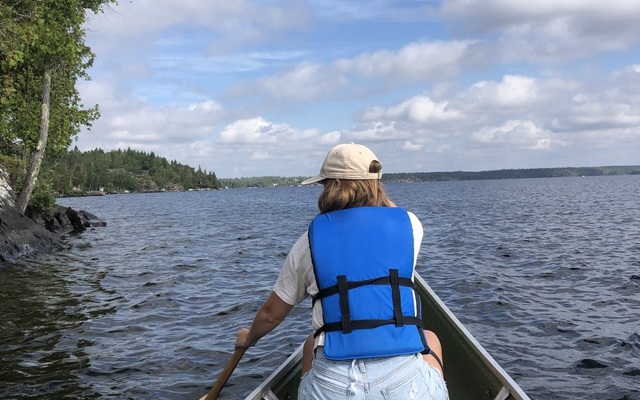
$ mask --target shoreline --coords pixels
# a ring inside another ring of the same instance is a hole
[[[89,227],[106,226],[106,222],[101,220],[94,215],[83,210],[77,211],[69,207],[57,205],[51,215],[40,215],[30,216],[20,211],[16,204],[15,196],[9,183],[7,174],[0,167],[0,239],[0,264],[17,262],[24,258],[42,253],[52,253],[71,247],[69,237],[84,231]]]

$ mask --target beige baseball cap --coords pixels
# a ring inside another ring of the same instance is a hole
[[[372,151],[363,145],[352,143],[335,145],[327,155],[323,163],[319,174],[302,182],[302,185],[306,185],[316,183],[328,178],[351,180],[362,180],[381,179],[381,172],[375,173],[370,173],[369,170],[371,162],[378,159]]]

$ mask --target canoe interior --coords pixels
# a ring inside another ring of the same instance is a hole
[[[525,400],[530,399],[471,335],[428,286],[418,275],[415,282],[422,301],[422,316],[427,328],[437,333],[442,343],[445,375],[450,398],[458,400],[505,399]],[[301,375],[301,355],[302,346],[273,374],[246,399],[255,400],[261,399],[276,400],[297,399],[297,393]]]

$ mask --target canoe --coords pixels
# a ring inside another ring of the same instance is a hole
[[[416,287],[422,301],[422,317],[427,329],[434,331],[439,336],[443,349],[444,371],[450,399],[461,400],[489,399],[500,400],[525,400],[530,399],[519,386],[488,353],[446,306],[420,276],[416,274],[415,281]],[[295,352],[278,367],[272,374],[247,396],[245,400],[275,400],[296,399],[301,375],[303,345],[300,345]]]

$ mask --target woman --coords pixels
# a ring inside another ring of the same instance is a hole
[[[305,342],[304,374],[299,391],[299,399],[444,399],[448,397],[442,372],[440,343],[433,332],[423,331],[417,309],[418,302],[412,284],[414,269],[423,234],[422,225],[413,214],[395,206],[387,196],[380,181],[382,167],[373,152],[364,146],[352,143],[338,145],[329,150],[318,176],[306,180],[302,184],[322,183],[325,187],[318,200],[320,212],[289,252],[272,293],[258,311],[250,328],[241,328],[237,335],[236,348],[251,347],[261,338],[275,328],[289,313],[293,307],[310,295],[313,299],[312,320],[314,335]]]

